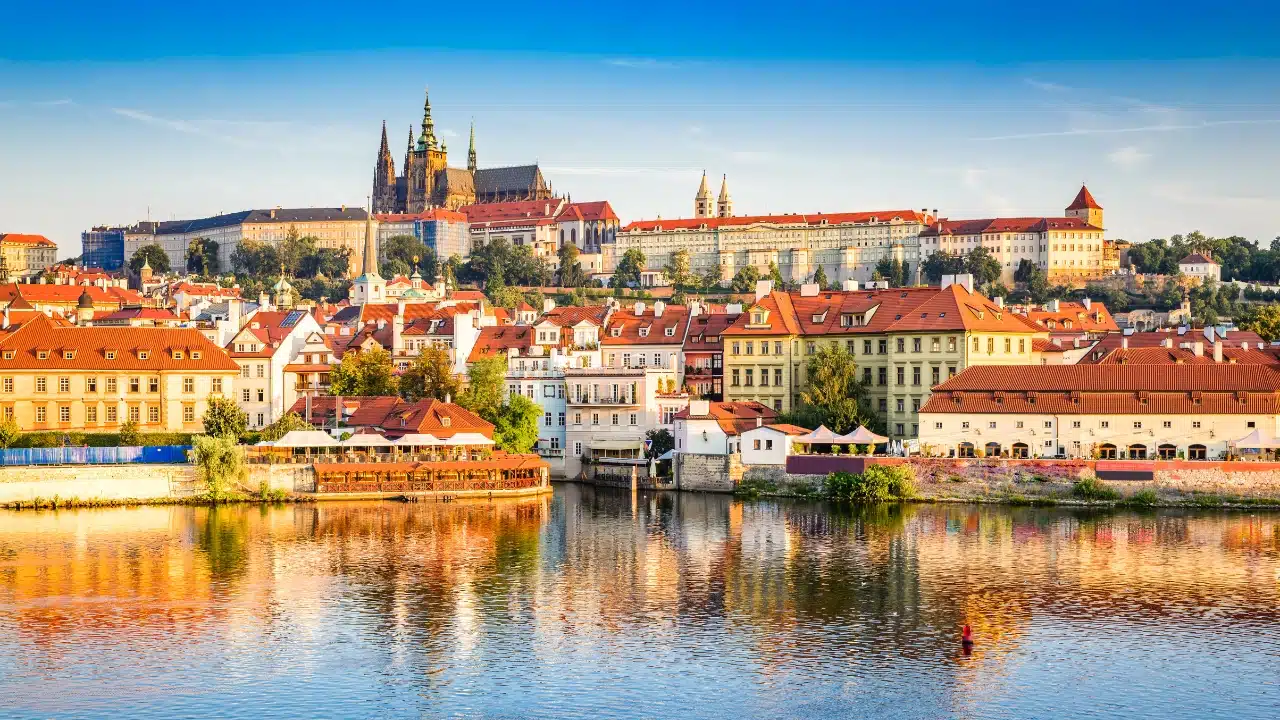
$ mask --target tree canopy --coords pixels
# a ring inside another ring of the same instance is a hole
[[[157,275],[168,273],[171,269],[169,256],[159,244],[152,243],[140,247],[130,260],[128,266],[131,272],[135,274],[139,273],[145,264],[149,264],[153,272]]]
[[[642,273],[646,267],[646,256],[637,248],[628,249],[619,261],[610,282],[610,287],[620,292],[623,288],[634,287],[639,288],[642,284]]]
[[[468,282],[484,283],[485,287],[505,284],[529,286],[546,286],[551,284],[554,275],[547,263],[534,255],[532,247],[528,245],[512,245],[507,239],[499,237],[472,249],[470,258],[457,269],[458,279]]]
[[[842,349],[826,346],[810,359],[807,368],[809,381],[808,388],[800,394],[801,404],[793,416],[798,423],[811,428],[823,425],[837,433],[848,433],[861,424],[882,430],[882,420],[872,412],[868,392],[856,378],[857,364],[853,355]]]
[[[730,289],[736,293],[747,293],[754,292],[757,281],[761,279],[759,270],[753,265],[747,265],[739,270],[732,279],[730,285]]]
[[[278,419],[262,429],[261,434],[261,440],[275,441],[292,431],[304,431],[314,429],[312,425],[295,412],[287,412]]]
[[[558,253],[560,280],[560,286],[568,288],[578,288],[587,285],[587,277],[581,266],[579,259],[580,251],[574,243],[562,243]]]
[[[461,393],[461,382],[453,372],[451,355],[448,349],[434,345],[430,345],[422,350],[408,369],[403,372],[398,381],[398,388],[401,395],[408,400],[413,401],[425,398],[434,398],[440,400],[457,399]]]
[[[829,289],[829,281],[824,269],[823,265],[819,264],[816,269],[813,275],[812,281],[819,286],[820,290],[825,290]]]
[[[522,395],[514,395],[498,408],[493,418],[486,418],[495,425],[493,438],[497,449],[513,453],[528,453],[533,449],[538,439],[538,423],[542,414],[541,408],[530,399]]]
[[[903,287],[907,285],[907,277],[906,268],[902,262],[896,257],[891,258],[886,257],[877,262],[876,272],[882,279],[888,281],[891,287]]]
[[[1128,251],[1129,262],[1139,272],[1172,275],[1179,273],[1178,262],[1193,252],[1208,253],[1221,267],[1221,280],[1226,281],[1233,280],[1252,281],[1270,284],[1280,281],[1280,238],[1273,239],[1265,250],[1254,242],[1239,236],[1216,238],[1205,235],[1198,230],[1184,235],[1176,234],[1166,239],[1154,239],[1133,244]]]
[[[438,263],[435,253],[420,240],[412,235],[396,235],[388,238],[380,244],[380,263],[401,262],[398,274],[411,275],[416,268],[427,282],[433,282],[438,272]],[[390,277],[394,277],[388,269],[386,274]]]
[[[383,396],[396,394],[397,386],[390,354],[385,350],[376,347],[365,350],[349,350],[344,354],[340,363],[331,370],[330,377],[330,395],[338,395]]]
[[[202,419],[205,434],[211,436],[232,438],[237,439],[245,433],[247,428],[247,414],[241,410],[233,399],[221,396],[209,396],[207,409]]]
[[[219,261],[218,256],[219,246],[217,242],[204,238],[193,238],[188,245],[186,271],[200,275],[216,275],[219,271]]]
[[[459,398],[459,404],[484,418],[490,422],[494,422],[502,402],[507,363],[505,356],[490,356],[470,363],[468,370],[468,385]]]

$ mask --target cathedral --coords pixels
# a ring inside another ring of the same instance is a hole
[[[372,201],[374,213],[420,213],[433,208],[453,210],[470,204],[549,199],[554,196],[536,164],[494,168],[478,168],[473,124],[466,169],[448,167],[446,146],[436,138],[428,95],[425,101],[421,133],[416,140],[411,126],[402,174],[397,176],[387,137],[385,121],[374,173]]]

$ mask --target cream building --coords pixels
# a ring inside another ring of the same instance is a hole
[[[39,274],[42,270],[56,264],[57,245],[43,235],[12,233],[0,234],[0,248],[9,278],[14,280]]]
[[[1155,458],[1218,459],[1242,439],[1274,443],[1280,419],[1280,371],[1269,365],[1195,364],[1161,366],[1156,373],[1150,365],[1092,365],[971,368],[935,388],[932,397],[920,412],[922,450],[934,455],[1101,458]]]
[[[0,340],[0,418],[14,420],[23,431],[43,430],[117,432],[123,424],[132,420],[142,432],[199,432],[210,396],[230,396],[239,368],[225,353],[195,329],[120,327],[63,327],[43,315],[39,315]]]
[[[144,245],[159,244],[169,257],[171,269],[185,269],[187,251],[190,241],[199,238],[217,242],[220,268],[225,271],[231,267],[231,256],[242,239],[277,244],[293,233],[316,238],[318,247],[350,250],[349,276],[354,276],[359,268],[368,213],[362,208],[343,206],[338,208],[265,209],[244,211],[193,220],[143,222],[129,229],[125,235],[125,258],[126,262]]]
[[[1185,276],[1197,279],[1202,283],[1210,281],[1221,282],[1221,266],[1206,253],[1191,253],[1179,261],[1179,271]]]

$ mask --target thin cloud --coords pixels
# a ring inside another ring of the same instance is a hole
[[[1038,132],[971,138],[976,141],[997,141],[1058,137],[1165,132],[1194,130],[1233,125],[1267,125],[1280,124],[1280,119],[1262,119],[1252,120],[1240,119],[1238,120],[1204,121],[1196,123],[1151,125],[1116,128],[1099,128]]]
[[[1126,169],[1132,169],[1140,165],[1151,156],[1134,146],[1124,146],[1112,152],[1107,155],[1108,160],[1113,164]]]
[[[634,69],[671,69],[676,67],[676,64],[668,61],[661,61],[651,58],[612,58],[604,60],[605,64],[613,66]]]
[[[1041,91],[1057,93],[1069,91],[1073,88],[1061,84],[1030,78],[1025,78],[1024,82],[1028,85]]]
[[[138,110],[125,108],[111,108],[112,112],[118,115],[144,123],[161,127],[188,134],[205,134],[195,125],[186,121],[163,118]]]

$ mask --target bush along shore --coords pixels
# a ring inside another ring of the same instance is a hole
[[[225,491],[215,495],[207,492],[183,497],[143,498],[88,498],[51,496],[47,498],[38,497],[28,500],[4,503],[0,508],[14,510],[42,510],[179,505],[214,505],[239,503],[274,504],[314,502],[314,497],[295,494],[278,489],[271,489],[264,486],[255,492],[243,491]]]
[[[782,482],[769,478],[746,478],[735,488],[735,495],[744,498],[769,497],[790,497],[870,504],[884,502],[988,503],[1021,506],[1050,506],[1142,508],[1170,507],[1187,508],[1280,508],[1280,497],[1239,495],[1235,493],[1187,491],[1164,487],[1141,481],[1103,481],[1093,477],[1084,477],[1072,481],[1036,475],[1020,481],[981,482],[954,475],[942,481],[920,483],[910,465],[886,466],[872,465],[863,474],[833,473],[825,477],[804,478]]]

